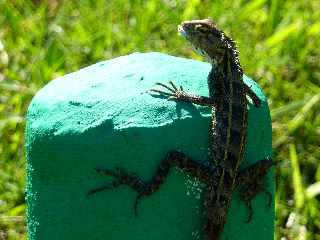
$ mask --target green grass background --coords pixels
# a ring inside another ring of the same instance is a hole
[[[25,174],[24,133],[26,109],[36,91],[49,81],[57,77],[97,62],[138,51],[144,52],[155,51],[202,60],[177,33],[177,25],[183,20],[212,17],[224,31],[237,41],[240,52],[241,61],[246,74],[257,80],[264,90],[269,99],[273,124],[273,139],[274,159],[279,162],[276,168],[277,187],[276,200],[276,239],[286,240],[297,239],[320,239],[320,114],[320,0],[253,0],[249,1],[241,0],[216,1],[202,0],[120,0],[46,1],[0,0],[0,184],[0,239],[25,239],[25,209],[24,192]]]

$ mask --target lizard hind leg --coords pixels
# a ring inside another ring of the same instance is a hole
[[[270,168],[270,167],[274,165],[273,161],[269,158],[264,158],[266,159],[261,160],[245,169],[240,172],[237,178],[238,185],[241,187],[240,198],[245,202],[247,207],[249,211],[248,218],[246,222],[250,222],[253,214],[253,210],[251,204],[252,199],[258,194],[262,192],[266,194],[268,198],[267,206],[271,208],[272,200],[272,194],[266,189],[265,184],[264,178]]]
[[[148,196],[152,194],[157,191],[164,182],[169,172],[172,167],[176,167],[182,169],[186,173],[191,175],[197,178],[202,182],[207,183],[216,175],[216,171],[212,165],[200,163],[191,159],[191,158],[181,152],[173,150],[169,152],[159,165],[151,181],[146,182],[141,179],[138,175],[126,172],[119,168],[114,169],[116,170],[102,169],[96,169],[97,172],[107,176],[110,176],[116,179],[110,184],[89,191],[88,195],[89,195],[106,190],[115,188],[121,185],[126,185],[130,187],[138,193],[138,195],[134,203],[134,211],[136,216],[138,212],[138,205],[143,197]]]

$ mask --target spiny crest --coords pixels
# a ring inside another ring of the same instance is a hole
[[[224,39],[225,44],[230,51],[233,62],[234,62],[241,73],[243,72],[242,68],[240,64],[239,53],[238,49],[237,51],[236,43],[232,38],[225,35],[223,31],[221,31]]]

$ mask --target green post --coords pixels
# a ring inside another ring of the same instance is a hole
[[[177,170],[172,170],[160,190],[148,198],[143,199],[139,207],[138,217],[134,216],[133,206],[136,194],[133,190],[124,186],[87,197],[86,193],[92,189],[112,181],[112,179],[98,174],[93,169],[99,167],[112,169],[117,166],[136,173],[147,180],[152,177],[158,165],[168,150],[179,149],[199,161],[206,160],[210,114],[210,109],[189,104],[171,102],[159,97],[152,97],[147,91],[158,82],[165,83],[172,79],[177,85],[183,85],[186,90],[203,95],[208,95],[206,79],[211,66],[207,63],[155,53],[134,54],[95,64],[52,81],[35,95],[28,110],[26,136],[27,164],[27,204],[28,234],[30,240],[76,239],[145,240],[185,240],[202,239],[201,231],[203,226],[201,190],[203,186],[194,179]],[[253,200],[254,218],[249,224],[245,223],[248,213],[244,203],[239,200],[237,191],[233,197],[222,239],[273,240],[274,224],[274,205],[268,209],[266,196],[262,193]],[[245,81],[258,94],[262,101],[262,105],[259,109],[249,105],[249,116],[248,139],[243,167],[271,155],[271,127],[269,110],[266,99],[258,85],[246,76]],[[269,172],[266,183],[270,192],[274,193],[273,172]]]

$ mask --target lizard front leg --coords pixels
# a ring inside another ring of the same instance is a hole
[[[259,98],[256,94],[248,85],[244,84],[244,88],[246,93],[251,99],[253,102],[255,106],[256,107],[260,107],[261,103],[261,100]]]
[[[163,87],[168,90],[168,91],[169,92],[156,89],[150,89],[150,91],[155,92],[168,97],[168,100],[181,101],[188,102],[199,105],[206,106],[212,106],[216,105],[212,98],[208,97],[189,94],[184,91],[182,86],[178,87],[171,81],[169,81],[170,86],[160,83],[156,83],[156,85]]]
[[[168,174],[169,170],[173,167],[177,167],[181,169],[185,172],[197,178],[201,181],[205,183],[209,183],[213,176],[218,175],[217,171],[210,163],[206,164],[199,163],[193,160],[183,153],[178,151],[170,151],[166,156],[166,157],[160,164],[154,176],[151,181],[147,182],[142,180],[138,175],[126,172],[119,168],[115,170],[103,169],[96,169],[97,172],[115,178],[115,179],[111,184],[94,189],[88,192],[88,196],[89,195],[106,190],[115,188],[121,185],[126,185],[137,191],[138,195],[135,201],[134,207],[135,215],[137,215],[137,210],[138,204],[143,196],[148,196],[157,191],[165,180]]]

